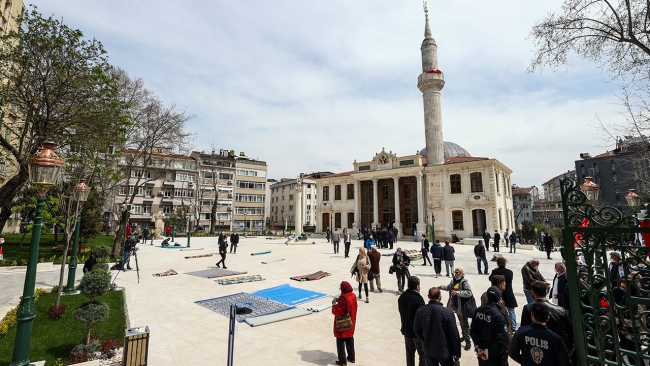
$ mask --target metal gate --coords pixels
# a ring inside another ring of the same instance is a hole
[[[650,312],[650,268],[647,261],[648,248],[642,245],[641,234],[650,234],[650,229],[639,227],[639,219],[634,215],[623,215],[620,210],[612,207],[599,207],[588,200],[586,195],[573,180],[561,180],[562,203],[565,226],[563,230],[564,255],[568,276],[570,312],[575,332],[578,365],[643,365],[650,361],[650,333],[648,329],[648,316]],[[610,257],[612,252],[618,253],[620,264],[610,268]],[[646,245],[650,245],[650,237]]]

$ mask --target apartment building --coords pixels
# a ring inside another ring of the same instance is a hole
[[[256,158],[247,157],[242,151],[235,159],[236,161],[234,197],[234,222],[232,230],[237,231],[263,231],[267,215],[266,208],[267,163]]]
[[[146,167],[132,163],[128,165],[127,161],[139,161],[130,158],[141,154],[132,150],[123,150],[117,165],[122,171],[127,176],[115,190],[113,215],[105,215],[105,219],[118,219],[117,215],[120,205],[135,192],[135,196],[131,202],[130,223],[141,228],[155,228],[155,215],[159,212],[167,216],[179,207],[184,207],[195,204],[199,171],[197,167],[197,160],[191,156],[186,156],[174,154],[167,148],[155,147],[155,153],[151,153],[152,163]],[[176,223],[177,227],[181,229],[185,228],[185,223]],[[113,229],[113,223],[108,221],[109,226]]]
[[[206,231],[210,231],[212,227],[212,215],[215,214],[214,231],[228,231],[232,230],[233,218],[234,186],[236,169],[235,166],[235,155],[233,150],[220,149],[219,151],[212,150],[211,153],[199,152],[194,152],[190,155],[198,162],[198,183],[196,211],[199,218],[199,223],[204,227]]]
[[[295,230],[296,212],[296,205],[302,205],[302,210],[300,210],[302,215],[303,230],[299,232],[313,231],[312,226],[315,230],[316,217],[317,193],[316,185],[317,181],[312,177],[307,175],[303,177],[302,187],[303,191],[301,196],[302,202],[298,202],[298,196],[296,193],[297,179],[284,178],[270,186],[270,216],[271,226],[280,230],[286,227],[291,230]]]

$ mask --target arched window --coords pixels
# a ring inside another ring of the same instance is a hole
[[[459,174],[453,174],[451,175],[450,176],[450,193],[455,194],[463,193],[462,192],[461,185],[461,175]]]
[[[471,191],[472,193],[479,192],[483,192],[482,177],[482,173],[478,172],[470,173]]]
[[[452,211],[453,230],[463,230],[463,212],[459,210],[455,211]]]

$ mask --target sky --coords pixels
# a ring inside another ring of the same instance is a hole
[[[424,15],[421,0],[239,1],[70,0],[41,1],[34,2],[43,15],[53,15],[72,28],[80,29],[86,37],[100,40],[108,53],[110,63],[141,79],[167,103],[174,104],[195,116],[187,125],[194,134],[194,151],[210,151],[211,144],[267,161],[269,178],[291,178],[302,172],[325,171],[340,172],[353,170],[353,161],[368,161],[384,148],[400,156],[413,154],[425,146],[422,95],[417,86],[417,76],[422,72],[420,46],[424,36]],[[616,102],[617,85],[594,65],[573,56],[570,66],[529,73],[528,68],[533,55],[533,41],[527,37],[533,25],[548,13],[560,9],[561,1],[482,0],[428,2],[431,30],[438,46],[439,69],[444,72],[446,83],[441,95],[444,140],[459,144],[475,156],[495,158],[513,170],[511,181],[518,186],[536,186],[572,168],[583,151],[594,155],[613,148],[613,143],[602,140],[603,131],[595,126],[598,118],[606,124],[621,121]]]

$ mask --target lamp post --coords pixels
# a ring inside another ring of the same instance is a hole
[[[283,236],[286,235],[287,225],[287,224],[286,220],[285,215],[283,208],[282,211],[281,211],[284,224]]]
[[[581,191],[584,192],[588,200],[591,201],[598,200],[599,196],[600,185],[593,182],[593,177],[587,176],[589,177],[585,177],[585,182],[584,184],[580,186]]]
[[[187,213],[188,226],[187,235],[187,243],[186,247],[189,248],[190,246],[191,233],[192,229],[193,210],[193,206],[189,204],[188,209],[189,209]]]
[[[244,218],[245,216],[244,225],[244,231],[246,234],[248,227],[247,212],[245,207],[244,209]]]
[[[81,179],[79,184],[74,187],[73,193],[73,197],[77,204],[77,217],[73,239],[73,249],[69,266],[67,285],[63,292],[65,294],[75,294],[76,292],[74,288],[77,264],[77,256],[79,240],[80,224],[81,217],[79,207],[82,204],[87,201],[91,188],[85,184],[85,179]]]
[[[519,234],[520,243],[526,243],[523,240],[523,225],[521,222],[518,224]]]
[[[172,243],[176,242],[175,241],[175,233],[176,219],[177,209],[173,209],[172,214],[173,212],[172,219]]]
[[[629,206],[631,207],[635,213],[640,205],[640,201],[641,199],[639,195],[635,193],[635,189],[629,189],[629,192],[625,197]]]
[[[535,236],[534,240],[535,246],[537,246],[538,237],[537,235],[538,229],[536,227],[534,228]]]
[[[35,314],[34,294],[40,237],[42,222],[42,213],[47,191],[51,185],[55,184],[65,161],[56,155],[53,150],[56,145],[52,142],[43,142],[41,151],[31,156],[28,160],[29,175],[30,183],[35,185],[38,194],[31,241],[23,293],[17,313],[17,327],[11,366],[24,366],[29,365],[29,354],[33,322]]]

